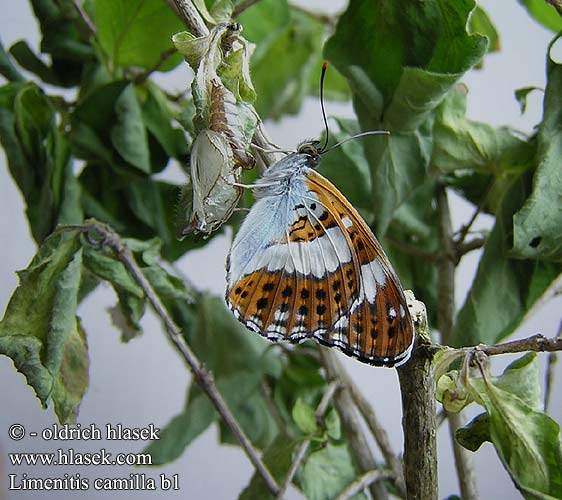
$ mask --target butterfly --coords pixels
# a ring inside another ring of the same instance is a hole
[[[226,302],[235,317],[249,329],[271,340],[298,343],[311,338],[325,345],[335,347],[364,363],[389,367],[402,365],[408,361],[414,344],[413,325],[401,284],[386,255],[367,224],[340,191],[327,179],[315,170],[324,151],[317,141],[309,141],[272,165],[253,186],[256,201],[234,238],[227,262],[227,279]]]

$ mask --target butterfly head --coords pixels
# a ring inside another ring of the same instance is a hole
[[[316,140],[309,140],[299,144],[297,150],[297,154],[306,155],[310,161],[309,166],[314,169],[318,164],[320,159],[320,155],[325,151],[321,146],[320,141]]]

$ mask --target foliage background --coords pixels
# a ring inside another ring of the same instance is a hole
[[[81,407],[79,420],[84,425],[94,421],[100,426],[108,422],[134,427],[147,425],[150,421],[161,427],[182,409],[189,376],[177,355],[168,344],[157,322],[150,313],[143,320],[144,335],[126,345],[120,343],[118,334],[103,311],[115,302],[110,287],[102,287],[84,302],[80,312],[89,335],[91,385]],[[469,88],[468,117],[497,125],[508,124],[528,132],[540,120],[542,94],[531,93],[527,112],[521,117],[512,90],[529,85],[544,86],[544,51],[552,35],[532,21],[515,2],[481,1],[502,36],[502,51],[486,58],[483,70],[470,73],[464,80]],[[179,473],[183,493],[161,494],[162,498],[178,498],[187,491],[192,498],[232,498],[234,492],[244,487],[252,473],[251,467],[238,448],[216,445],[216,429],[213,427],[197,439],[179,460],[161,469],[148,469],[150,475]],[[17,421],[30,429],[40,429],[56,422],[52,410],[41,412],[33,394],[21,375],[15,372],[9,359],[0,357],[0,482],[8,472],[1,469],[6,451],[53,451],[57,444],[25,440],[18,444],[9,441],[5,433],[9,425]],[[0,263],[0,303],[3,308],[16,285],[14,270],[24,268],[35,251],[24,215],[21,197],[6,171],[1,154],[0,166]],[[396,448],[401,445],[399,392],[395,373],[391,370],[374,370],[341,356],[342,360],[374,405]],[[178,263],[184,273],[203,288],[221,295],[224,285],[224,261],[228,246],[227,238],[218,237],[204,251],[193,251]],[[268,131],[278,144],[290,147],[321,130],[321,121],[317,99],[308,99],[300,115],[284,119],[278,124],[267,124]],[[486,445],[474,459],[482,498],[511,497],[517,494],[490,445]],[[27,3],[2,0],[0,31],[5,47],[9,46],[18,38],[25,37],[32,47],[36,46],[38,33]],[[550,337],[557,332],[543,329],[557,324],[562,304],[560,297],[520,328],[515,337],[521,337],[540,332]],[[447,430],[443,427],[439,434],[440,480],[441,497],[457,491]],[[462,303],[471,280],[478,254],[472,254],[464,259],[458,271],[457,305]],[[173,89],[180,89],[188,85],[190,76],[187,66],[183,66],[160,78],[160,82]],[[455,197],[452,205],[455,227],[466,222],[472,211]],[[103,442],[111,452],[141,451],[144,445]],[[556,421],[562,421],[562,396],[555,390],[550,413]],[[338,0],[329,2],[301,0],[302,5],[336,10],[345,3]],[[329,103],[328,114],[352,116],[351,107]],[[76,471],[91,477],[101,475],[98,470],[77,467]],[[95,451],[96,443],[76,443],[75,449]],[[115,471],[104,471],[104,475],[127,476],[130,471],[125,467]],[[119,498],[149,498],[151,493],[132,492]],[[216,463],[222,472],[229,471],[221,481],[216,481]],[[489,219],[480,217],[477,227],[489,227]],[[16,498],[36,498],[32,492],[18,494]],[[94,498],[95,491],[80,494],[84,498]],[[50,468],[49,475],[54,476],[64,473]],[[558,384],[562,382],[559,367]]]

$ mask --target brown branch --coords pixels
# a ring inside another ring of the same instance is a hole
[[[275,495],[280,490],[275,480],[260,458],[258,453],[231,412],[215,384],[212,375],[202,364],[190,348],[182,334],[181,329],[176,325],[154,290],[142,272],[131,252],[118,235],[106,225],[96,222],[74,227],[88,235],[93,233],[101,239],[102,245],[112,250],[142,289],[148,301],[163,324],[167,335],[173,345],[183,358],[193,374],[195,381],[207,395],[225,423],[237,439],[249,459],[263,479],[271,493]]]
[[[307,439],[301,443],[297,451],[296,456],[277,495],[277,500],[282,500],[298,469],[305,457],[311,442],[311,439]],[[328,406],[334,395],[339,385],[339,382],[331,382],[323,396],[315,412],[315,416],[318,422],[323,418]]]
[[[481,248],[486,244],[487,238],[482,236],[483,237],[476,237],[471,240],[455,245],[455,263],[457,264],[464,255],[474,250]]]
[[[235,19],[243,12],[258,2],[260,0],[244,0],[242,1],[236,5],[232,13],[232,18]]]
[[[457,254],[453,238],[451,216],[445,186],[438,186],[436,194],[439,226],[439,236],[442,253],[438,266],[438,300],[437,323],[441,336],[441,340],[445,343],[450,343],[453,333],[455,306],[454,302],[455,284],[455,267]],[[449,414],[448,421],[450,437],[453,448],[457,473],[461,495],[464,500],[474,500],[478,498],[476,479],[471,458],[466,450],[459,445],[455,438],[456,429],[461,425],[460,417]],[[472,221],[476,218],[474,214]]]
[[[191,34],[197,37],[205,36],[209,34],[209,30],[191,1],[192,0],[166,0],[169,5],[171,6],[178,16],[190,30]]]
[[[418,335],[413,353],[409,363],[397,369],[400,383],[402,403],[402,418],[404,438],[404,474],[408,500],[438,500],[438,480],[437,463],[435,381],[433,375],[432,364],[433,354],[426,349],[427,341]]]
[[[455,245],[457,249],[463,245],[466,238],[469,233],[470,229],[476,220],[478,216],[482,211],[494,186],[495,180],[492,180],[487,186],[485,191],[470,219],[467,223],[460,228],[458,237],[456,238]]]
[[[470,351],[477,350],[482,352],[489,356],[504,354],[508,354],[532,351],[535,352],[547,352],[562,351],[562,338],[557,337],[557,338],[548,339],[541,334],[536,334],[536,335],[523,339],[503,343],[495,345],[487,345],[481,344],[474,347],[462,348],[463,351]]]
[[[347,441],[353,456],[356,462],[358,469],[364,473],[377,469],[377,465],[373,456],[361,427],[359,420],[354,408],[353,401],[349,392],[346,387],[342,387],[336,394],[334,400],[334,405],[339,414]],[[343,368],[337,359],[336,353],[328,348],[322,347],[320,349],[322,361],[328,380],[333,381],[337,381],[341,379]],[[381,483],[373,483],[370,487],[370,491],[373,498],[386,500],[389,497],[387,491]]]
[[[366,473],[357,480],[349,484],[336,498],[336,500],[349,500],[369,486],[378,481],[391,478],[393,475],[392,471],[378,470],[373,470]]]

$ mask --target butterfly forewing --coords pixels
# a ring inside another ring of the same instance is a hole
[[[408,358],[413,340],[413,331],[412,322],[401,285],[385,253],[366,223],[354,208],[332,183],[315,171],[310,171],[308,180],[310,191],[316,191],[321,202],[337,221],[340,228],[347,232],[354,257],[353,274],[349,273],[349,281],[358,281],[360,285],[359,299],[350,307],[347,329],[347,345],[341,348],[351,350],[354,356],[367,358],[367,363],[395,365]]]

